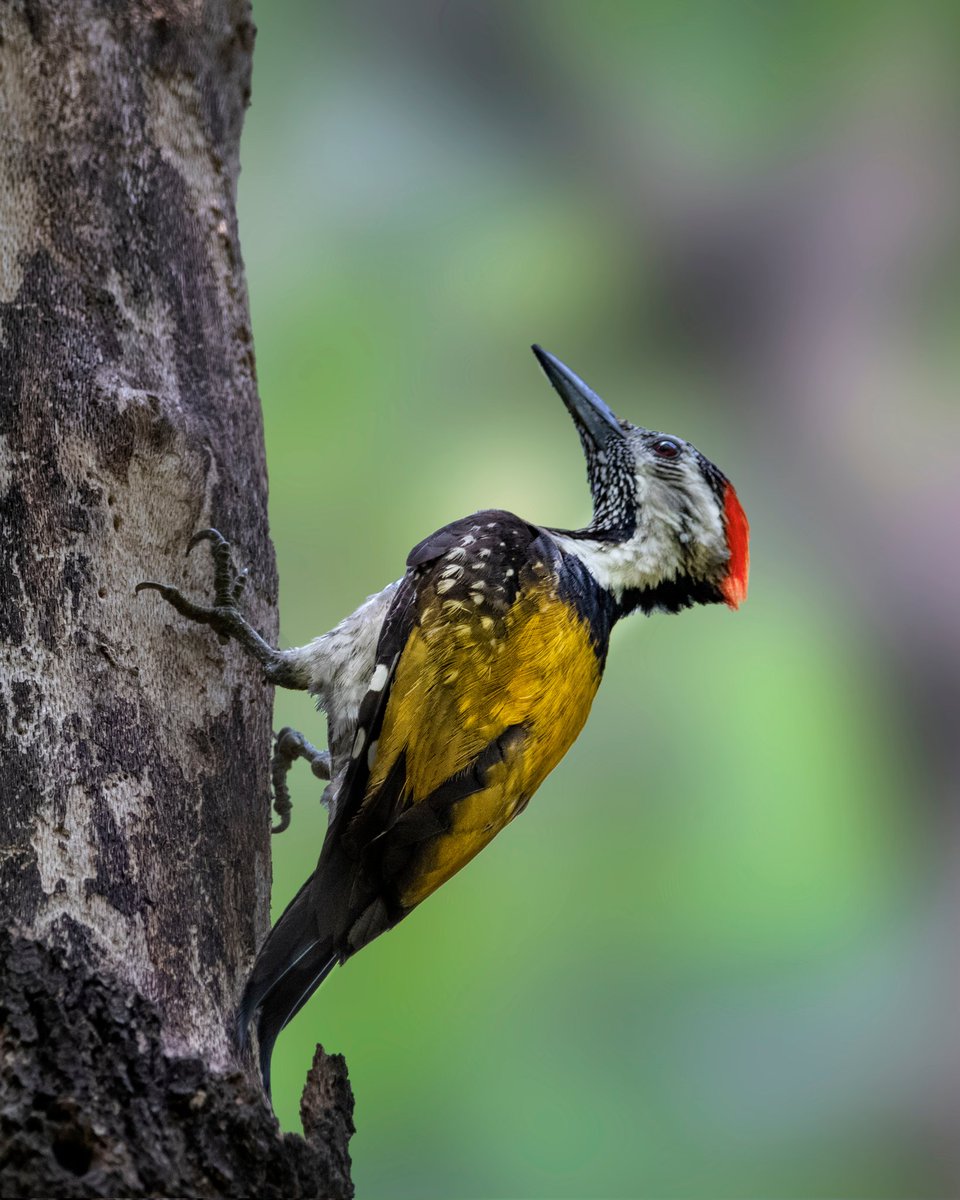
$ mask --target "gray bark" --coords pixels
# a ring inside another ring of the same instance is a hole
[[[0,12],[0,1183],[4,1196],[342,1196],[351,1194],[348,1153],[352,1103],[343,1064],[318,1052],[304,1101],[308,1140],[280,1134],[248,1063],[235,1062],[228,1033],[232,1010],[269,916],[269,757],[271,697],[256,666],[150,594],[134,598],[138,580],[161,577],[204,599],[213,580],[206,546],[183,556],[191,534],[207,524],[222,528],[251,569],[245,604],[253,625],[275,640],[276,573],[266,520],[266,471],[252,344],[234,208],[240,129],[248,96],[254,30],[246,0],[106,2],[102,0],[4,0]]]

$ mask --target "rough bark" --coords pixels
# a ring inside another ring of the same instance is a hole
[[[204,597],[212,576],[205,546],[183,557],[191,533],[212,523],[226,532],[251,570],[246,611],[268,638],[276,636],[276,573],[267,528],[264,447],[234,206],[240,128],[248,95],[254,30],[246,0],[144,0],[126,5],[94,0],[8,0],[0,5],[0,947],[0,1187],[4,1196],[349,1196],[350,1096],[342,1061],[317,1057],[305,1103],[309,1141],[280,1134],[248,1065],[234,1062],[227,1029],[242,980],[268,922],[270,694],[254,665],[202,628],[189,626],[154,596],[133,597],[138,580],[162,577]]]

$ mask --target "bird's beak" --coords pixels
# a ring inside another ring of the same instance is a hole
[[[556,357],[534,344],[531,348],[552,385],[561,397],[578,427],[582,437],[591,441],[597,449],[602,449],[613,441],[623,439],[625,435],[617,419],[605,402],[590,389],[581,379]]]

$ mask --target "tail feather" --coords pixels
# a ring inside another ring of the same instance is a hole
[[[270,1095],[270,1061],[274,1044],[279,1033],[306,1002],[339,959],[331,936],[321,935],[317,924],[311,877],[286,909],[263,943],[237,1012],[237,1041],[241,1052],[247,1047],[249,1027],[256,1015],[260,1068],[266,1093]]]
[[[271,1088],[271,1058],[274,1045],[280,1032],[306,1002],[337,962],[337,955],[328,955],[329,947],[324,948],[317,946],[269,992],[262,1003],[257,1021],[259,1052],[259,1065],[265,1091],[269,1097]]]

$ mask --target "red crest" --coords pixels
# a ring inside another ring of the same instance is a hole
[[[721,592],[730,609],[737,609],[747,596],[749,569],[749,522],[732,485],[727,481],[724,496],[723,511],[727,542],[730,553],[727,573],[720,585]]]

